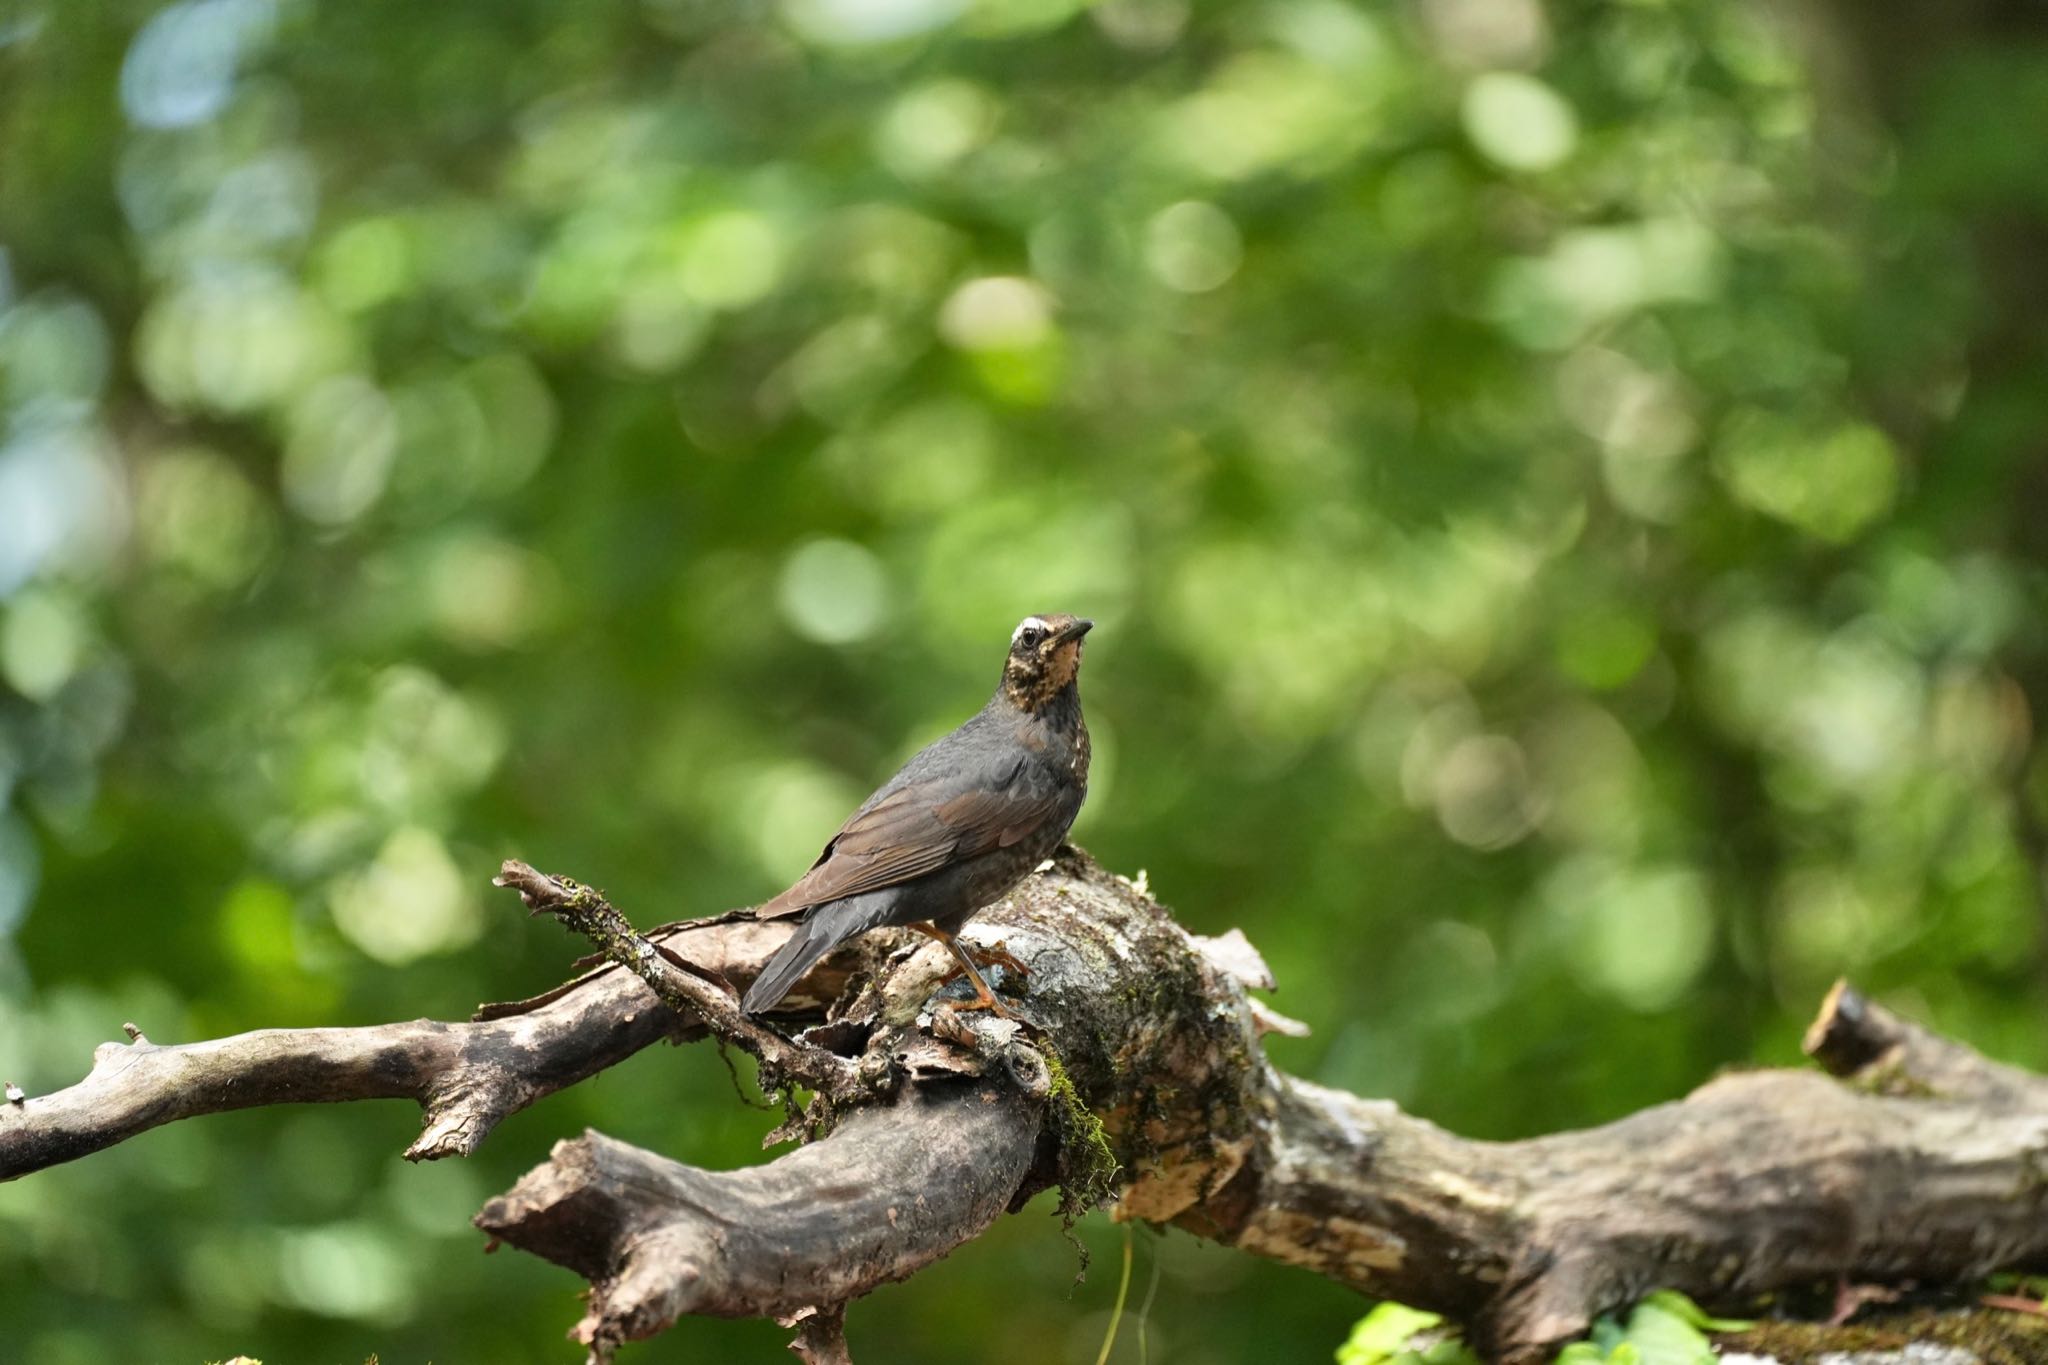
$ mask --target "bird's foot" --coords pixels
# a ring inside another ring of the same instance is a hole
[[[1007,960],[1007,953],[991,961],[976,954],[978,965],[985,967],[992,965],[999,965],[1016,972],[1021,976],[1028,976],[1028,970],[1012,960]],[[967,977],[966,969],[956,967],[940,979],[937,989],[942,989]]]
[[[970,1000],[949,1000],[939,1002],[938,1008],[951,1013],[956,1013],[986,1009],[998,1019],[1011,1020],[1015,1018],[992,994],[984,993],[978,998]]]
[[[976,991],[975,998],[968,1000],[948,1000],[939,1003],[939,1008],[952,1011],[988,1009],[998,1017],[1007,1019],[1012,1017],[1001,1005],[978,972],[971,973],[963,966],[950,972],[938,982],[937,990],[944,990],[955,982],[964,979],[970,980]]]
[[[1899,1289],[1876,1285],[1851,1283],[1846,1276],[1838,1276],[1833,1307],[1826,1324],[1831,1327],[1845,1326],[1864,1307],[1874,1304],[1887,1304],[1897,1301],[1901,1296]]]

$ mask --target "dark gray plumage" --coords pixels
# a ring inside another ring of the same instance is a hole
[[[752,1014],[771,1009],[829,950],[865,931],[885,924],[917,927],[947,943],[978,990],[977,1006],[1003,1012],[956,936],[969,917],[1007,892],[1058,847],[1085,800],[1090,748],[1076,682],[1088,620],[1058,614],[1026,618],[1014,632],[1000,687],[985,707],[955,731],[922,750],[848,819],[804,877],[757,912],[765,918],[802,912],[803,923],[747,990],[743,1005]]]

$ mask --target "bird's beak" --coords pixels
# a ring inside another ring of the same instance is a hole
[[[1077,640],[1089,632],[1095,624],[1091,619],[1080,619],[1064,629],[1055,638],[1055,644],[1062,645],[1071,641]]]

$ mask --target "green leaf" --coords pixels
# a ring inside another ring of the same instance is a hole
[[[1687,1296],[1677,1291],[1665,1289],[1653,1292],[1642,1301],[1643,1306],[1652,1306],[1678,1317],[1692,1327],[1704,1332],[1735,1332],[1746,1331],[1755,1325],[1753,1321],[1711,1316]]]
[[[1600,1352],[1599,1359],[1607,1359],[1626,1339],[1626,1331],[1622,1324],[1610,1315],[1602,1315],[1593,1322],[1588,1335],[1588,1342]]]
[[[1615,1341],[1607,1347],[1589,1340],[1568,1344],[1556,1358],[1552,1365],[1646,1365],[1642,1354],[1633,1342],[1626,1340]]]
[[[1714,1365],[1716,1358],[1705,1332],[1742,1330],[1751,1324],[1736,1320],[1712,1318],[1684,1295],[1668,1290],[1649,1294],[1629,1315],[1625,1325],[1608,1315],[1594,1320],[1586,1340],[1567,1345],[1557,1357],[1553,1365]]]
[[[1603,1365],[1609,1358],[1607,1352],[1602,1348],[1589,1341],[1577,1341],[1562,1348],[1552,1365]]]
[[[1348,1339],[1335,1352],[1336,1365],[1388,1365],[1403,1356],[1415,1356],[1407,1350],[1409,1341],[1419,1333],[1442,1323],[1441,1315],[1393,1302],[1385,1302],[1378,1305],[1355,1325]]]
[[[1715,1357],[1708,1339],[1682,1315],[1647,1299],[1630,1315],[1625,1345],[1637,1354],[1642,1365],[1713,1365]],[[1622,1348],[1617,1348],[1611,1359],[1620,1361]]]
[[[1460,1339],[1451,1337],[1439,1341],[1426,1352],[1416,1358],[1420,1365],[1483,1365],[1475,1353]],[[1408,1365],[1405,1359],[1397,1358],[1395,1365]]]

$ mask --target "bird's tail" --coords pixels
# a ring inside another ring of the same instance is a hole
[[[750,1014],[761,1014],[776,1005],[814,964],[838,945],[884,921],[892,900],[884,894],[870,893],[812,908],[794,934],[760,972],[743,997],[743,1009]]]

